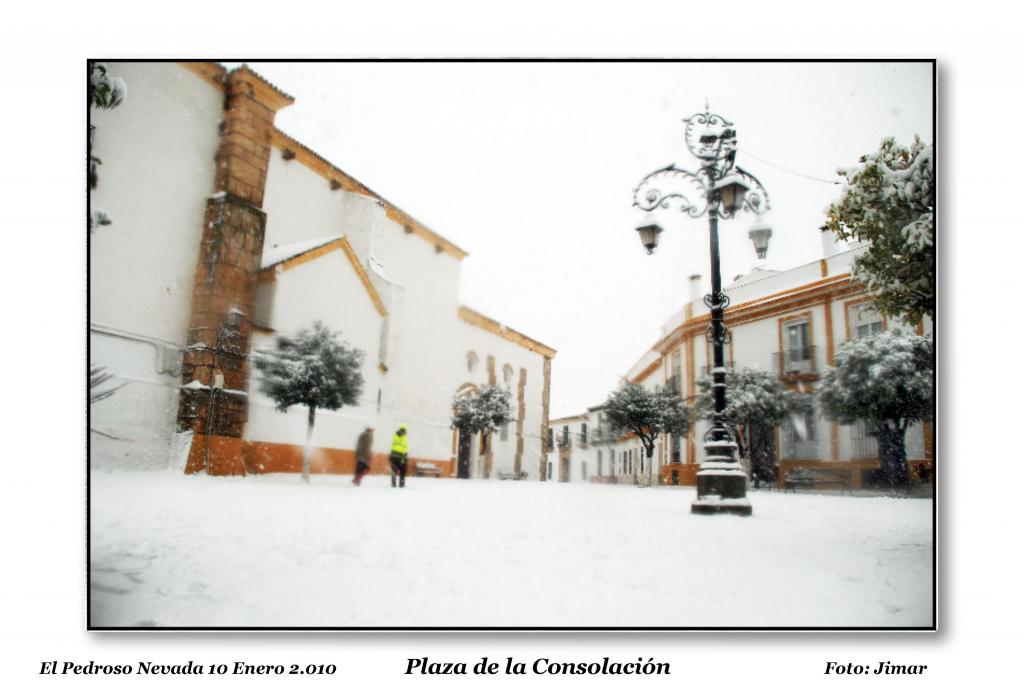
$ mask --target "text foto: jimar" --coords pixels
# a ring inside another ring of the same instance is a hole
[[[861,665],[850,663],[843,665],[832,660],[826,663],[825,675],[834,674],[842,675],[846,674],[855,675],[863,674],[886,675],[919,675],[925,672],[927,665],[898,665],[887,660],[878,662],[877,666],[872,670],[870,665]]]

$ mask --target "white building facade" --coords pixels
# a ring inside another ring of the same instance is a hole
[[[461,453],[466,476],[487,479],[511,474],[546,479],[546,439],[552,348],[458,303],[462,250],[273,125],[274,113],[293,99],[245,67],[229,72],[214,63],[110,63],[107,70],[128,82],[131,96],[115,110],[91,112],[95,132],[92,152],[104,162],[90,203],[114,221],[90,236],[90,364],[104,367],[126,386],[91,408],[91,460],[98,467],[160,467],[176,463],[185,470],[225,474],[299,470],[305,433],[306,408],[279,412],[260,391],[251,352],[274,346],[275,339],[319,321],[364,353],[360,403],[334,411],[318,410],[314,438],[314,472],[352,472],[356,438],[367,425],[375,428],[373,470],[384,472],[393,430],[407,424],[412,471],[424,466],[455,477]],[[450,426],[453,399],[486,384],[505,386],[512,394],[512,423],[498,433],[463,440]]]
[[[773,372],[790,390],[807,395],[812,411],[789,419],[776,432],[775,447],[780,481],[790,469],[826,467],[847,471],[855,488],[868,485],[879,466],[877,444],[862,425],[844,426],[825,420],[815,400],[815,390],[826,368],[833,365],[837,348],[845,341],[899,327],[930,336],[933,328],[929,318],[918,324],[896,324],[873,308],[873,299],[849,276],[853,260],[864,247],[837,247],[828,233],[823,233],[823,259],[785,271],[756,269],[724,288],[731,301],[724,318],[731,335],[726,352],[727,366],[752,368]],[[675,391],[693,409],[698,391],[697,381],[709,375],[712,364],[712,344],[705,338],[711,315],[703,300],[702,276],[691,276],[689,302],[662,327],[661,336],[623,378],[651,389],[662,385]],[[700,440],[710,424],[699,419],[685,437],[658,438],[652,463],[647,463],[639,440],[627,434],[606,444],[589,444],[590,463],[596,462],[596,450],[602,449],[601,470],[591,480],[638,484],[693,484],[705,453]],[[906,449],[913,476],[930,477],[934,462],[932,424],[914,424],[906,431]],[[595,411],[566,420],[588,419],[588,430],[601,423]],[[552,420],[557,435],[562,420]],[[581,452],[572,446],[571,454]]]

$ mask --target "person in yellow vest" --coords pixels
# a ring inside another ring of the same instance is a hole
[[[408,464],[408,445],[407,426],[403,423],[394,434],[392,444],[390,455],[391,477],[391,483],[392,487],[404,487],[407,466]]]

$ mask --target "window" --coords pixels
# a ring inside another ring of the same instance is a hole
[[[598,449],[597,454],[597,472],[598,476],[602,476],[603,472],[602,451]]]
[[[780,430],[781,452],[782,457],[788,459],[818,459],[816,432],[816,417],[813,407],[806,412],[789,416],[783,423]]]
[[[587,481],[588,476],[587,471],[587,466],[586,462],[582,462],[584,463],[581,463],[581,477],[583,481]]]
[[[787,322],[783,325],[784,333],[784,345],[792,360],[804,360],[808,358],[808,349],[810,345],[809,338],[809,321],[805,319]]]
[[[503,380],[506,386],[511,386],[513,378],[513,369],[509,364],[504,365],[502,372],[503,374]]]
[[[553,437],[554,432],[553,428],[549,426],[547,430],[547,445],[546,443],[547,450],[552,450],[554,447],[554,435]]]
[[[509,433],[508,434],[509,424],[507,421],[505,424],[503,424],[500,430],[500,441],[507,441]]]
[[[681,462],[681,436],[677,434],[672,434],[671,436],[670,455],[671,462]]]
[[[467,353],[467,369],[470,373],[474,371],[479,361],[479,359],[475,352],[471,351]]]
[[[568,447],[570,442],[570,434],[568,425],[563,425],[560,443],[561,447]]]
[[[861,338],[877,334],[885,330],[885,326],[882,316],[871,303],[856,303],[848,305],[848,321],[850,329],[849,335],[851,339]]]
[[[581,426],[580,439],[580,448],[587,448],[588,440],[587,425],[584,421]]]
[[[811,342],[811,323],[808,316],[786,320],[780,324],[780,333],[783,350],[777,356],[778,372],[782,375],[805,374],[813,374],[815,369],[814,364],[814,349]]]
[[[677,396],[681,396],[682,387],[681,366],[681,360],[680,351],[677,350],[672,353],[670,360],[670,376],[667,383],[668,389]]]

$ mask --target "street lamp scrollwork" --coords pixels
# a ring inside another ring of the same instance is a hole
[[[732,123],[707,108],[685,120],[685,142],[689,151],[699,162],[698,171],[691,172],[672,165],[653,171],[640,180],[633,193],[633,205],[647,214],[636,228],[642,243],[650,255],[656,249],[662,230],[653,213],[674,207],[693,219],[707,215],[709,223],[711,270],[711,293],[703,299],[711,315],[707,338],[713,343],[712,391],[714,399],[714,411],[711,425],[704,436],[705,461],[697,475],[697,499],[692,505],[692,512],[703,514],[730,513],[750,516],[752,509],[746,497],[746,475],[736,457],[737,445],[725,417],[727,387],[724,348],[731,338],[725,325],[724,310],[730,303],[721,286],[718,228],[718,219],[733,219],[741,210],[758,216],[749,234],[759,258],[765,258],[771,230],[763,217],[771,208],[768,192],[755,176],[735,164],[737,149],[737,135]]]

